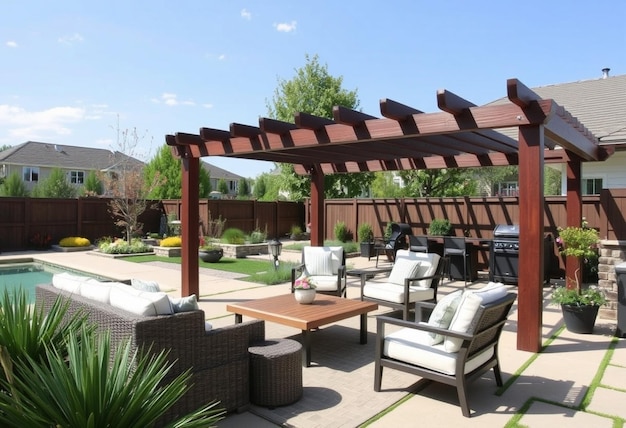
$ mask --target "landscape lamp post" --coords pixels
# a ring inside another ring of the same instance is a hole
[[[279,265],[279,263],[278,258],[281,253],[282,247],[282,243],[276,238],[268,242],[268,249],[274,260],[274,269],[277,270]]]

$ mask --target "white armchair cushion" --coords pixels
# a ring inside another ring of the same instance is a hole
[[[367,297],[396,303],[404,303],[404,285],[400,285],[387,282],[368,281],[364,286],[363,291],[363,295]],[[415,286],[409,286],[409,302],[425,301],[434,299],[434,289]]]
[[[332,254],[331,252],[323,247],[306,247],[303,249],[304,253],[305,270],[306,270],[308,276],[316,276],[333,275]]]
[[[312,275],[314,276],[309,276],[309,280],[313,283],[318,291],[336,291],[338,286],[338,279],[337,275],[324,276]]]
[[[412,278],[416,277],[420,267],[420,261],[412,260],[402,258],[396,260],[391,271],[387,280],[387,282],[394,284],[400,285],[404,285],[405,279],[408,278]]]
[[[386,336],[384,340],[384,346],[383,351],[384,355],[394,359],[447,374],[452,375],[456,375],[456,363],[457,353],[448,353],[444,348],[444,344],[430,345],[432,339],[428,333],[424,331],[408,328],[403,328]],[[487,361],[493,354],[494,350],[493,345],[482,352],[476,355],[467,362],[465,366],[465,374],[469,373]]]
[[[463,294],[462,290],[458,290],[445,296],[437,303],[428,320],[428,324],[435,327],[446,329],[448,329],[459,305]],[[428,334],[431,338],[431,344],[434,345],[443,342],[445,336],[432,332],[428,332]]]
[[[480,305],[488,304],[506,296],[507,290],[505,286],[501,283],[490,283],[482,289],[478,290],[468,290],[464,292],[456,312],[451,322],[449,329],[454,331],[463,332],[467,332],[470,327],[473,320]],[[444,349],[448,352],[458,352],[462,343],[462,339],[445,337],[444,344]]]
[[[435,253],[428,253],[414,252],[407,250],[398,250],[396,254],[396,262],[401,259],[416,260],[420,262],[420,270],[415,277],[426,277],[434,275],[438,266],[441,257]],[[413,283],[421,287],[430,287],[431,285],[432,279],[427,279]]]

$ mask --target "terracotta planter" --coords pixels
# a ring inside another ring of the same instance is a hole
[[[316,289],[295,289],[294,292],[294,296],[297,302],[301,304],[310,304],[314,301],[316,293]]]
[[[219,248],[221,249],[203,250],[199,250],[198,255],[199,253],[199,257],[203,262],[214,263],[218,262],[223,256],[223,249]]]

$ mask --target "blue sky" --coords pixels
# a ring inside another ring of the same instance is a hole
[[[56,1],[4,0],[0,6],[0,144],[16,145],[29,140],[71,145],[117,149],[115,126],[138,129],[144,137],[135,153],[147,161],[164,142],[165,134],[179,132],[197,133],[200,127],[227,129],[232,121],[257,126],[259,117],[267,115],[267,101],[271,101],[278,79],[290,79],[305,62],[305,55],[317,55],[332,76],[343,77],[343,88],[357,91],[362,111],[380,117],[378,101],[387,97],[427,112],[436,111],[436,90],[445,88],[479,105],[506,95],[506,79],[516,77],[530,87],[600,78],[602,68],[611,67],[611,75],[626,74],[626,2],[620,1],[425,1],[420,0],[374,1],[199,1]],[[215,157],[204,160],[243,176],[252,177],[272,169],[274,164]]]

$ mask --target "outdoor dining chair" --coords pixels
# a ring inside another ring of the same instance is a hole
[[[428,253],[430,248],[429,244],[428,237],[424,235],[408,235],[409,243],[409,250],[415,252],[421,252]]]
[[[471,270],[471,260],[468,246],[464,237],[456,237],[444,236],[444,244],[443,255],[448,258],[450,262],[448,265],[448,276],[449,280],[453,280],[452,272],[453,268],[462,266],[462,277],[466,287]]]

